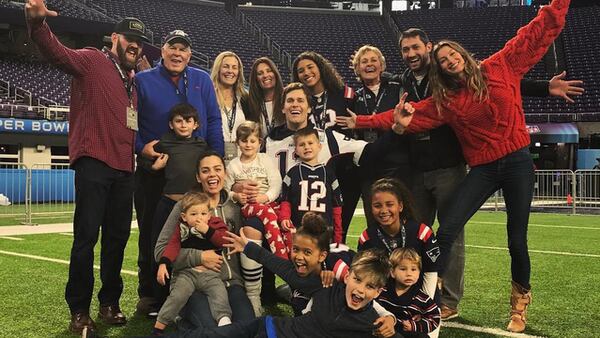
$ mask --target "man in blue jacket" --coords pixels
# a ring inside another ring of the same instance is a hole
[[[204,138],[211,148],[222,154],[224,150],[221,117],[212,83],[208,74],[204,71],[188,66],[192,53],[192,43],[190,37],[180,29],[168,33],[161,49],[162,60],[157,66],[137,74],[135,79],[138,93],[139,129],[135,144],[135,151],[138,157],[143,156],[150,159],[155,159],[161,155],[154,150],[154,146],[163,134],[169,130],[169,111],[175,105],[181,103],[190,103],[199,113],[199,126],[193,135]],[[134,200],[140,234],[138,244],[139,253],[138,257],[139,275],[138,294],[140,298],[137,308],[139,313],[150,314],[156,312],[159,305],[155,303],[156,281],[156,273],[153,269],[153,242],[152,225],[155,209],[164,185],[164,178],[161,172],[150,172],[138,166],[135,173],[136,187]]]

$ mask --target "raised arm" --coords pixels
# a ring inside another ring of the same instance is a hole
[[[56,11],[49,11],[46,7],[43,0],[28,0],[25,6],[25,16],[29,35],[43,55],[47,58],[49,62],[59,67],[70,75],[77,76],[85,74],[90,67],[89,58],[89,54],[94,50],[88,49],[74,50],[67,47],[62,44],[51,31],[45,19],[47,16],[57,16]]]
[[[517,77],[521,77],[531,69],[544,55],[549,47],[559,35],[563,28],[565,23],[565,17],[571,0],[554,0],[547,6],[543,6],[539,11],[537,15],[530,23],[518,30],[517,35],[507,42],[505,46],[499,51],[483,62],[485,63],[497,61],[503,62],[507,65],[506,69]]]

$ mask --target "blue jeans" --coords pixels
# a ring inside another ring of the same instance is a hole
[[[432,170],[424,172],[413,170],[411,191],[421,220],[427,224],[432,226],[437,214],[438,222],[441,224],[446,222],[446,217],[448,214],[448,204],[453,198],[457,189],[461,184],[466,175],[466,165],[462,163],[457,166]],[[465,263],[464,230],[461,230],[456,237],[445,267],[445,273],[441,296],[441,304],[445,305],[455,310],[464,294],[464,267]]]
[[[529,290],[530,270],[530,262],[527,244],[527,231],[530,208],[533,193],[534,177],[533,163],[528,148],[525,147],[493,162],[472,168],[456,191],[450,202],[445,222],[441,223],[437,235],[441,252],[441,259],[440,266],[444,269],[454,241],[466,223],[488,198],[498,189],[502,189],[506,205],[508,244],[511,260],[511,266],[512,280]]]
[[[211,314],[206,294],[196,291],[191,296],[181,313],[182,317],[187,321],[189,328],[213,328],[218,326]],[[232,322],[244,322],[249,321],[255,318],[254,311],[243,287],[238,285],[227,286],[230,307],[233,313]]]

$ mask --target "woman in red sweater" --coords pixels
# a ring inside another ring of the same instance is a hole
[[[430,77],[433,96],[417,103],[405,104],[403,98],[396,108],[385,113],[368,116],[357,116],[355,128],[389,128],[393,126],[396,132],[416,133],[447,124],[453,128],[460,141],[463,152],[471,170],[455,194],[446,222],[440,225],[437,235],[442,256],[442,267],[456,236],[470,218],[489,197],[499,189],[503,190],[507,211],[507,229],[512,272],[511,320],[508,326],[508,331],[521,332],[525,329],[527,307],[531,300],[530,283],[530,262],[527,245],[527,229],[534,184],[534,172],[532,160],[528,148],[530,140],[526,127],[520,91],[520,80],[542,57],[563,28],[570,0],[553,0],[549,6],[542,7],[536,17],[527,25],[519,30],[516,36],[506,43],[503,49],[478,64],[460,44],[450,41],[442,41],[434,47]]]

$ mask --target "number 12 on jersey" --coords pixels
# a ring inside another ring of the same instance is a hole
[[[311,183],[307,180],[303,180],[299,182],[299,184],[301,189],[300,204],[298,207],[298,211],[309,211],[325,213],[326,209],[326,204],[322,200],[326,195],[326,188],[325,184],[321,181],[314,181]]]

